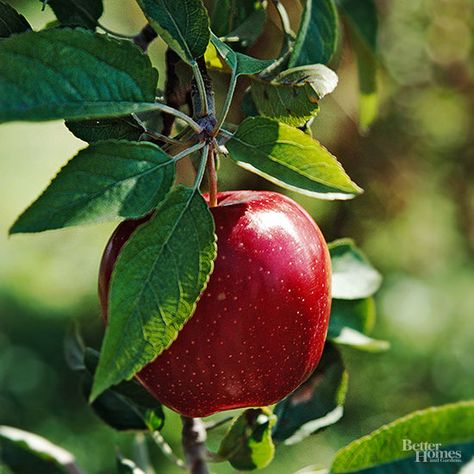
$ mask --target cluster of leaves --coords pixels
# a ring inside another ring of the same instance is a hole
[[[447,473],[463,472],[463,467],[469,469],[468,465],[474,455],[474,443],[472,439],[472,427],[474,423],[474,401],[465,401],[422,410],[410,414],[378,429],[366,436],[354,441],[337,452],[329,469],[322,471],[310,466],[295,474],[343,474],[347,473],[382,474],[396,472],[402,472],[408,474],[430,473],[434,472]],[[0,446],[2,450],[1,465],[2,473],[33,472],[40,474],[80,474],[72,454],[38,436],[15,428],[0,425]],[[267,409],[249,409],[236,418],[222,442],[216,456],[226,456],[235,468],[241,470],[250,470],[267,465],[273,454],[274,448],[270,435],[271,429],[275,422],[275,416]],[[117,473],[144,474],[143,470],[132,461],[119,456],[117,460]],[[446,461],[434,462],[416,462],[416,457],[434,451]],[[431,445],[436,447],[422,449],[417,452],[404,446],[407,439],[414,443],[426,443],[427,439]],[[447,453],[451,453],[455,462],[447,462]]]
[[[360,128],[368,128],[376,114],[376,66],[375,55],[377,19],[373,0],[305,0],[299,30],[293,34],[283,4],[273,1],[282,20],[283,44],[279,57],[271,61],[252,58],[244,52],[259,36],[265,24],[267,1],[215,2],[211,16],[200,0],[136,0],[152,28],[177,55],[193,80],[192,118],[161,100],[156,89],[158,74],[147,55],[138,46],[141,42],[96,32],[103,9],[101,0],[48,0],[58,21],[35,33],[24,18],[4,2],[0,2],[0,123],[17,120],[38,121],[64,119],[69,130],[89,144],[64,166],[43,193],[15,222],[10,232],[36,232],[115,219],[136,218],[153,213],[153,217],[133,234],[118,258],[111,280],[108,327],[100,355],[78,345],[73,365],[84,374],[84,391],[97,414],[114,428],[158,432],[164,423],[163,408],[130,379],[142,368],[169,346],[190,316],[212,270],[216,252],[213,218],[199,189],[211,152],[228,152],[233,162],[282,186],[320,199],[350,199],[361,192],[332,154],[311,136],[309,125],[319,111],[319,101],[336,88],[338,77],[331,68],[336,64],[341,41],[341,17],[346,25],[358,60],[361,95],[360,106]],[[345,346],[368,351],[384,350],[388,343],[370,338],[375,313],[372,296],[380,284],[380,277],[350,240],[331,243],[334,298],[326,351],[318,371],[292,395],[278,404],[272,413],[267,408],[246,410],[233,422],[216,455],[241,470],[264,467],[273,459],[274,442],[292,444],[336,421],[341,415],[348,379],[338,347]],[[219,115],[215,118],[202,70],[203,65],[229,74],[229,90]],[[244,74],[251,79],[244,103],[245,120],[237,126],[225,122],[238,78]],[[176,164],[180,159],[198,154],[197,182],[191,188],[175,184]],[[44,454],[9,429],[1,431],[2,443],[11,447],[13,460],[19,450]],[[162,112],[178,119],[180,128],[174,137],[164,136],[158,126]],[[395,449],[381,457],[367,454],[368,462],[349,468],[355,470],[400,457]],[[172,277],[167,273],[167,285],[155,285],[171,260],[177,265]],[[343,452],[336,457],[334,472],[344,472],[350,464]],[[119,460],[119,472],[140,472],[131,461]],[[210,114],[216,124],[210,134],[202,123]],[[454,407],[472,413],[473,405]],[[57,472],[75,472],[68,467]],[[127,323],[127,340],[122,339]],[[149,292],[159,291],[158,299]]]
[[[318,113],[320,100],[337,86],[337,74],[326,65],[338,54],[339,18],[336,6],[331,0],[306,2],[300,28],[295,36],[289,29],[282,5],[278,4],[285,35],[281,56],[274,61],[255,59],[241,52],[255,41],[265,22],[267,2],[244,2],[237,8],[232,1],[213,9],[212,21],[200,0],[177,2],[161,0],[142,0],[138,2],[151,26],[168,44],[194,76],[195,86],[201,93],[192,118],[158,100],[156,88],[158,74],[147,56],[133,42],[94,32],[103,9],[98,1],[80,2],[55,0],[48,3],[56,14],[58,24],[34,33],[24,18],[2,2],[5,27],[0,47],[0,60],[4,66],[0,74],[0,121],[65,119],[69,130],[90,143],[64,166],[43,193],[14,223],[10,233],[41,231],[120,218],[138,218],[155,211],[154,216],[135,233],[120,254],[111,281],[109,322],[91,395],[92,400],[109,387],[130,378],[171,344],[193,311],[196,301],[206,284],[216,255],[213,219],[199,190],[210,146],[215,150],[224,144],[235,163],[285,187],[322,199],[349,199],[362,191],[349,178],[333,155],[308,133],[307,123]],[[198,63],[203,57],[210,68],[231,72],[229,90],[212,135],[217,138],[211,146],[198,121],[210,111],[203,78]],[[242,74],[251,78],[247,101],[256,112],[230,131],[224,121],[232,99],[237,80]],[[175,186],[176,161],[199,151],[201,156],[197,179],[193,188]],[[184,120],[185,127],[178,136],[165,139],[156,128],[162,111]],[[176,271],[168,285],[153,285],[152,281],[164,281],[161,274],[171,260],[177,262]],[[128,324],[127,341],[123,340],[123,324]],[[338,343],[348,336],[346,331],[338,336]],[[345,2],[343,11],[351,12],[353,8]],[[179,235],[195,235],[195,239],[184,239]],[[150,297],[149,291],[159,291],[158,297]],[[211,31],[210,25],[220,33],[221,39]],[[222,15],[229,19],[224,29]],[[369,0],[366,9],[374,9]]]

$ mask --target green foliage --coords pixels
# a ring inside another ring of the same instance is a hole
[[[135,141],[139,139],[144,130],[134,121],[132,117],[124,117],[122,118],[115,118],[95,120],[67,121],[66,126],[74,135],[84,141],[91,143],[99,141],[113,139]]]
[[[210,39],[209,18],[205,8],[200,0],[182,0],[178,2],[171,0],[137,0],[150,23],[153,27],[169,45],[173,49],[180,55],[183,60],[191,63],[196,59],[204,55]]]
[[[418,411],[384,426],[368,435],[351,443],[337,452],[331,467],[331,473],[345,473],[354,472],[384,463],[388,463],[400,459],[413,456],[413,451],[403,449],[403,440],[408,439],[414,443],[427,442],[448,445],[473,441],[474,437],[474,401],[466,401]]]
[[[289,396],[276,405],[274,412],[277,417],[277,421],[273,429],[273,437],[276,442],[283,442],[288,445],[298,443],[308,436],[319,431],[336,422],[343,416],[343,406],[347,389],[348,379],[348,374],[344,367],[341,356],[336,348],[332,344],[327,343],[321,360],[317,368],[309,378]]]
[[[337,11],[333,0],[303,0],[304,9],[299,29],[289,63],[289,67],[314,64],[329,64],[337,50],[339,38],[339,28]]]
[[[259,113],[296,127],[302,126],[317,114],[319,110],[318,102],[325,95],[330,93],[335,89],[338,80],[337,76],[332,70],[321,64],[304,66],[287,70],[281,73],[271,81],[255,79],[251,84],[251,91],[253,100]]]
[[[23,15],[19,14],[14,8],[0,0],[0,38],[5,38],[12,35],[17,33],[21,33],[32,29],[28,22]]]
[[[121,141],[104,141],[91,145],[83,150],[64,166],[41,196],[22,214],[11,228],[11,233],[34,232],[81,224],[112,220],[119,217],[137,218],[149,213],[161,202],[173,184],[175,172],[174,160],[157,146],[150,143],[141,143]]]
[[[163,427],[165,418],[161,404],[153,397],[135,380],[122,382],[110,388],[97,397],[91,405],[95,413],[106,423],[113,428],[120,431],[128,430],[151,431],[159,430]],[[84,352],[84,361],[85,369],[83,385],[83,389],[86,399],[89,398],[93,380],[93,376],[96,370],[99,359],[99,353],[91,349],[87,348]]]
[[[257,408],[255,409],[247,409],[238,417],[235,420],[220,444],[218,454],[229,461],[234,468],[243,471],[265,468],[272,460],[274,455],[275,449],[272,439],[272,427],[275,422],[275,417],[268,408]]]
[[[377,59],[376,55],[377,47],[377,40],[378,22],[376,6],[373,0],[339,0],[340,9],[347,21],[348,28],[354,50],[357,56],[360,93],[359,114],[359,121],[362,131],[366,131],[375,119],[377,114],[378,105],[377,88]]]
[[[380,286],[382,279],[380,274],[370,263],[365,256],[355,245],[351,239],[340,239],[329,244],[332,270],[332,301],[331,314],[328,332],[328,338],[334,343],[365,351],[376,352],[388,349],[389,345],[386,341],[377,340],[368,336],[372,330],[375,320],[375,304],[372,295],[376,293]]]
[[[216,51],[233,72],[235,76],[244,75],[254,75],[259,73],[275,62],[272,60],[260,60],[235,51],[225,43],[223,42],[213,34],[211,34],[211,43],[214,47]],[[211,66],[216,66],[217,54],[213,54],[211,50],[205,53]]]
[[[103,13],[103,5],[102,0],[40,0],[44,5],[46,4],[51,7],[61,25],[70,26],[77,26],[89,29],[94,30],[97,25],[97,22]]]
[[[74,472],[78,472],[73,455],[67,451],[53,444],[47,440],[35,434],[7,426],[0,426],[0,469],[3,474],[3,465],[5,465],[15,473],[55,474],[69,474]]]
[[[143,470],[138,467],[134,462],[128,459],[126,459],[122,457],[118,457],[117,460],[117,473],[120,474],[145,474]]]
[[[155,96],[157,72],[152,66],[148,57],[140,52],[138,48],[129,42],[117,40],[83,30],[54,29],[37,32],[28,32],[5,39],[0,43],[0,122],[19,120],[39,121],[64,118],[73,119],[85,119],[124,115],[129,113],[152,109]]]
[[[92,400],[108,387],[131,377],[168,347],[177,337],[178,332],[193,313],[196,301],[206,285],[216,256],[216,249],[213,219],[206,203],[201,195],[195,190],[180,186],[174,189],[159,207],[153,218],[137,230],[124,246],[116,262],[111,283],[108,327],[105,336],[91,396]]]
[[[333,299],[328,333],[328,338],[333,342],[339,345],[349,346],[354,349],[362,350],[370,352],[377,352],[387,350],[390,344],[386,341],[374,339],[368,336],[372,329],[375,318],[375,305],[372,297],[363,299],[357,300],[349,300]]]
[[[349,199],[360,193],[361,189],[356,184],[352,182],[336,159],[318,142],[299,130],[271,119],[262,117],[249,117],[241,123],[237,131],[227,144],[231,157],[241,166],[266,178],[275,183],[298,192],[323,199]]]
[[[368,297],[372,295],[379,289],[382,279],[381,275],[368,261],[364,254],[357,248],[352,240],[348,239],[340,239],[329,244],[332,268],[332,294],[333,298],[344,299],[359,299]]]
[[[246,48],[254,44],[258,37],[262,33],[266,19],[266,12],[267,2],[259,0],[214,0],[211,22],[212,29],[217,36],[225,38],[235,48]]]

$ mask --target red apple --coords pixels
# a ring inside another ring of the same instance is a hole
[[[215,220],[218,250],[214,271],[193,315],[170,347],[138,373],[137,379],[163,404],[186,416],[203,417],[220,411],[238,408],[266,406],[276,403],[298,387],[314,370],[322,353],[328,326],[331,302],[330,287],[330,259],[326,242],[318,227],[305,210],[289,198],[275,192],[236,191],[218,193],[218,206],[210,208]],[[100,267],[99,292],[104,318],[107,314],[109,282],[114,264],[123,244],[145,219],[121,222],[106,247]]]

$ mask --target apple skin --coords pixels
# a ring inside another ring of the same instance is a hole
[[[328,326],[331,302],[330,284],[331,278],[330,259],[326,242],[318,227],[305,210],[292,200],[278,193],[259,191],[232,191],[218,194],[218,206],[211,208],[216,227],[218,251],[214,270],[192,316],[171,346],[138,373],[137,378],[147,390],[166,406],[183,415],[193,417],[205,417],[217,412],[238,408],[267,406],[278,402],[299,386],[314,371],[322,354]],[[101,261],[99,281],[99,293],[104,319],[107,315],[109,283],[114,263],[123,245],[137,227],[150,217],[122,222],[110,238]]]

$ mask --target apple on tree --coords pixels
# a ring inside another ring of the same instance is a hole
[[[163,404],[186,416],[201,417],[225,410],[274,404],[298,387],[313,371],[321,356],[327,332],[331,303],[330,280],[330,258],[324,237],[316,224],[302,207],[289,198],[275,192],[234,191],[217,194],[217,207],[211,207],[216,227],[218,251],[213,273],[193,315],[170,346],[137,374],[138,380]],[[106,247],[100,268],[99,291],[104,318],[107,318],[109,285],[114,264],[123,246],[137,227],[149,218],[123,221],[116,229]]]

